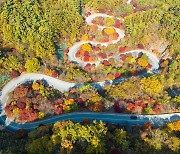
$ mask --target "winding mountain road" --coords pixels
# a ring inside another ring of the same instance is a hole
[[[99,121],[102,120],[103,122],[107,122],[113,124],[129,125],[133,126],[138,124],[139,125],[144,125],[144,122],[151,122],[153,126],[159,126],[163,125],[168,122],[172,122],[180,119],[180,114],[178,113],[173,114],[153,115],[136,115],[128,114],[106,113],[99,113],[89,112],[83,113],[85,112],[78,113],[80,112],[76,112],[72,113],[64,114],[57,116],[55,116],[51,118],[43,120],[30,123],[21,124],[13,121],[7,126],[6,125],[6,129],[7,129],[14,132],[22,128],[28,131],[30,131],[42,124],[52,124],[58,121],[71,120],[75,122],[81,122],[86,118],[87,118],[91,121],[95,120]],[[0,123],[4,125],[5,125],[5,116],[1,117],[0,118]]]
[[[69,61],[73,61],[78,63],[80,67],[83,67],[88,64],[95,64],[97,66],[99,65],[101,61],[95,62],[85,62],[80,60],[75,56],[77,51],[78,51],[81,45],[89,43],[95,46],[98,44],[100,44],[102,46],[107,46],[111,44],[115,44],[119,42],[121,39],[125,37],[125,35],[124,30],[118,29],[120,28],[111,27],[107,27],[98,25],[98,29],[103,30],[105,28],[114,28],[117,33],[118,33],[119,37],[115,40],[107,42],[101,43],[102,42],[92,41],[81,41],[74,44],[69,50],[68,55]],[[139,53],[144,53],[148,56],[150,64],[154,67],[151,68],[151,70],[157,70],[159,67],[159,60],[156,56],[156,55],[151,52],[145,50],[139,49],[135,49],[137,50],[132,50],[125,52],[121,53],[124,54],[132,53],[133,56],[137,57]],[[95,13],[97,14],[93,14],[87,17],[86,16],[86,21],[87,25],[95,25],[92,22],[94,18],[98,17],[102,17],[106,18],[108,17],[115,18],[115,17],[108,15],[100,13]],[[112,57],[114,58],[119,56],[120,54],[119,55]],[[122,20],[123,19],[117,18],[118,19]],[[103,60],[107,60],[109,59],[105,59]]]
[[[159,125],[176,120],[180,120],[180,113],[169,114],[157,115],[136,115],[127,114],[105,113],[96,113],[92,112],[82,113],[84,112],[78,113],[74,113],[64,114],[57,116],[51,117],[51,118],[39,121],[34,121],[36,122],[22,124],[14,122],[7,118],[4,111],[4,107],[6,106],[6,102],[8,98],[8,93],[12,91],[19,85],[31,80],[38,80],[45,79],[49,85],[62,92],[68,91],[71,88],[77,85],[79,83],[72,83],[63,81],[46,75],[35,73],[30,73],[28,74],[23,74],[17,78],[10,81],[2,90],[0,98],[1,103],[0,108],[0,123],[8,129],[12,131],[16,131],[22,128],[28,131],[32,130],[41,124],[45,124],[54,123],[61,120],[72,120],[76,122],[80,122],[85,118],[92,120],[102,120],[106,122],[117,124],[122,124],[133,125],[138,124],[142,125],[146,122],[150,122],[154,125]],[[115,28],[116,31],[119,35],[118,39],[116,40],[105,43],[103,43],[92,41],[82,41],[75,44],[70,48],[68,53],[69,61],[74,61],[78,63],[80,67],[86,66],[87,62],[84,62],[77,59],[75,55],[81,45],[86,43],[90,43],[93,45],[101,44],[102,45],[107,46],[110,44],[114,44],[118,42],[125,36],[124,31],[119,29]],[[137,49],[138,50],[133,50],[125,52],[124,54],[132,53],[135,57],[141,52],[146,54],[152,67],[150,71],[153,72],[153,70],[158,70],[159,66],[159,59],[154,54],[150,52],[145,50],[141,50]],[[96,17],[114,17],[108,15],[97,13],[98,14],[93,14],[86,18],[87,25],[93,25],[92,20]],[[101,82],[93,83],[91,84],[98,84],[103,86],[106,81]],[[98,26],[99,29],[103,29],[105,26]],[[98,65],[101,62],[97,62],[92,64]],[[119,80],[120,83],[126,78]],[[111,83],[115,80],[111,80],[110,83]]]

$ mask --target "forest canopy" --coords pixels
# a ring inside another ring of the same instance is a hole
[[[0,0],[0,90],[0,124],[0,145],[0,153],[28,153],[32,154],[51,153],[80,153],[145,154],[177,154],[180,149],[180,121],[174,121],[179,119],[180,107],[180,22],[180,0],[56,0]],[[63,119],[67,113],[75,120],[83,119],[78,123],[71,121],[58,121],[57,118]],[[93,116],[89,120],[84,113],[97,115],[100,120],[103,114],[104,121],[96,121]],[[116,119],[124,113],[129,119],[124,118]],[[16,133],[5,132],[10,129]],[[113,126],[113,122],[121,124]],[[81,117],[77,112],[83,112]],[[26,130],[33,130],[27,134]],[[105,123],[106,119],[110,123]],[[49,123],[47,126],[42,124]],[[31,127],[27,127],[29,123]]]
[[[1,11],[0,23],[0,27],[4,42],[8,44],[9,46],[14,47],[20,52],[26,55],[26,49],[34,52],[36,56],[42,58],[50,55],[54,53],[55,49],[53,39],[55,36],[58,39],[64,35],[64,36],[68,35],[71,39],[75,39],[80,32],[79,28],[82,26],[83,19],[81,15],[79,14],[77,6],[75,1],[68,0],[64,1],[60,0],[41,1],[35,0],[3,0],[3,5]],[[19,49],[24,48],[24,51]]]

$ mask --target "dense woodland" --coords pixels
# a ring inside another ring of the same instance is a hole
[[[90,123],[88,119],[84,119],[83,123],[75,123],[71,121],[56,122],[54,125],[43,125],[28,133],[23,130],[19,130],[14,134],[3,131],[0,132],[0,138],[1,142],[0,147],[0,153],[20,153],[39,154],[44,153],[46,154],[55,153],[53,154],[60,153],[66,154],[71,153],[79,154],[84,153],[90,154],[95,153],[124,154],[128,153],[137,154],[154,154],[158,153],[171,154],[177,154],[180,149],[180,138],[179,140],[180,120],[173,123],[167,123],[166,126],[159,128],[152,127],[150,123],[145,123],[144,126],[128,126],[114,125],[106,123],[94,121]]]
[[[11,80],[21,75],[21,73],[40,73],[48,75],[58,79],[83,85],[73,88],[68,92],[63,93],[51,87],[44,80],[27,82],[17,87],[9,94],[9,98],[5,110],[6,113],[9,118],[21,123],[44,119],[53,116],[75,111],[108,112],[142,114],[156,114],[180,112],[180,73],[179,69],[180,63],[180,0],[134,0],[128,5],[126,0],[15,0],[3,0],[0,3],[0,90]],[[180,126],[179,122],[167,124],[166,128],[151,128],[151,123],[145,124],[143,128],[139,126],[133,127],[111,125],[100,122],[89,123],[88,118],[82,123],[74,123],[70,121],[62,122],[58,122],[53,125],[42,126],[27,134],[24,130],[19,130],[15,135],[5,131],[0,131],[0,153],[44,153],[45,150],[48,153],[82,153],[83,150],[86,153],[128,153],[136,154],[168,153],[179,153],[180,142],[179,137]],[[81,69],[78,64],[68,60],[68,55],[69,49],[75,43],[81,40],[90,41],[108,42],[117,39],[118,35],[113,28],[105,29],[101,32],[95,25],[91,26],[86,24],[85,17],[91,15],[91,12],[109,14],[115,18],[97,18],[92,21],[97,25],[103,25],[116,27],[125,31],[125,37],[116,44],[113,44],[106,47],[99,45],[95,46],[89,43],[82,45],[76,54],[77,59],[87,62],[93,62],[97,60],[102,61],[98,67],[88,64]],[[149,71],[152,67],[146,54],[140,54],[135,59],[132,54],[122,54],[122,53],[134,49],[142,49],[150,51],[158,56],[160,60],[159,69],[156,73],[146,77],[139,78],[138,75],[143,73]],[[101,89],[95,88],[99,85],[91,86],[93,82],[116,80],[124,78],[127,77],[126,81],[116,83],[112,85],[107,84]],[[105,60],[104,59],[120,54],[121,60],[117,61],[112,58]]]

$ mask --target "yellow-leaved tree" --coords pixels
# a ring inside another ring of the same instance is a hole
[[[146,78],[147,77],[145,77],[141,79],[140,84],[144,91],[148,94],[152,96],[157,96],[161,93],[159,92],[162,92],[164,87],[162,83],[163,83],[164,79],[163,81],[163,76],[160,76],[155,75],[151,76]]]
[[[25,64],[25,69],[26,67],[27,72],[37,72],[40,67],[40,63],[38,59],[37,58],[33,58],[28,60],[27,60]]]

